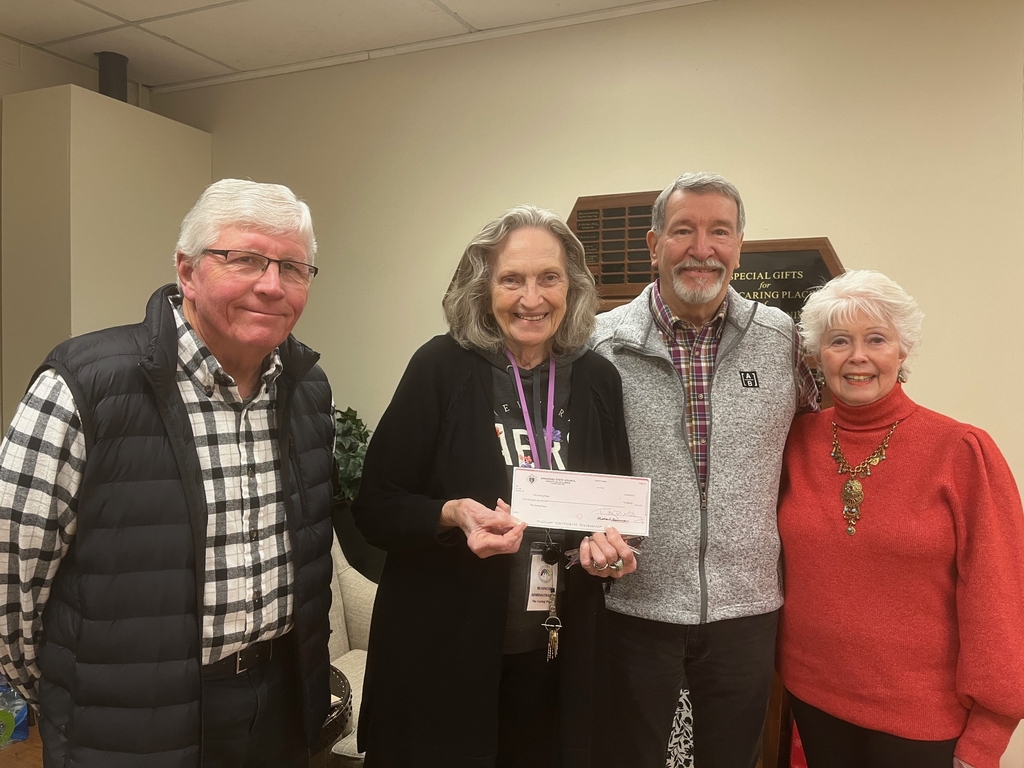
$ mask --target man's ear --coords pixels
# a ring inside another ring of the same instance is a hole
[[[176,268],[179,284],[181,287],[183,297],[193,301],[194,298],[194,291],[193,278],[195,269],[187,256],[179,251],[176,255]]]
[[[658,239],[658,235],[652,230],[648,230],[646,237],[646,241],[651,257],[652,266],[657,268],[657,262],[656,247]]]

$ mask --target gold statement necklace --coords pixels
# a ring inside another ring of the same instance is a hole
[[[847,524],[846,533],[851,536],[856,533],[856,525],[861,516],[860,510],[864,497],[863,486],[859,478],[863,478],[871,474],[871,467],[876,466],[886,458],[886,452],[890,440],[900,422],[898,419],[891,427],[879,446],[862,462],[852,468],[843,453],[839,442],[836,423],[832,421],[832,430],[833,440],[831,456],[837,464],[839,474],[849,474],[850,478],[844,484],[841,493],[841,499],[844,505],[843,516]]]

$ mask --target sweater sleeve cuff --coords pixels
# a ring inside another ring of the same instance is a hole
[[[1017,720],[993,712],[975,704],[971,710],[964,732],[958,739],[954,755],[975,768],[1000,768],[1000,759],[1006,748],[1014,731],[1018,724]]]

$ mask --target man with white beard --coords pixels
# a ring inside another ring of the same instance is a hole
[[[776,625],[782,601],[776,510],[782,454],[792,418],[800,410],[816,410],[817,390],[801,355],[793,321],[782,311],[743,298],[728,284],[740,261],[745,211],[737,188],[720,176],[705,172],[680,175],[655,201],[647,243],[659,278],[628,304],[599,317],[591,346],[617,366],[623,381],[625,411],[635,474],[652,478],[650,535],[644,543],[642,562],[636,574],[609,587],[609,679],[616,680],[614,721],[606,728],[605,764],[663,768],[680,689],[688,689],[693,709],[694,759],[698,768],[752,768],[756,763],[774,665]]]

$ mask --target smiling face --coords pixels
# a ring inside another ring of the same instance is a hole
[[[899,337],[894,327],[859,312],[848,321],[829,328],[822,336],[820,346],[820,362],[829,388],[835,397],[849,405],[864,405],[877,401],[889,393],[896,384],[899,370],[907,355],[900,351]]]
[[[715,192],[701,193],[686,190],[674,192],[668,199],[665,210],[663,233],[648,232],[647,241],[653,264],[658,271],[662,296],[677,317],[700,324],[713,315],[725,297],[732,274],[739,265],[743,236],[738,231],[738,207],[735,201]]]
[[[522,367],[531,369],[550,354],[552,340],[566,313],[568,286],[567,261],[560,241],[547,230],[535,228],[521,228],[511,232],[494,256],[491,283],[491,310],[504,335],[507,346]]]
[[[254,365],[259,366],[263,359],[287,338],[303,311],[308,295],[308,287],[282,282],[277,266],[273,264],[256,279],[236,273],[217,255],[206,255],[193,267],[183,255],[178,255],[178,275],[182,289],[184,314],[200,338],[229,374],[236,378]],[[305,247],[299,235],[274,236],[227,227],[210,248],[250,251],[276,259],[307,261]]]

